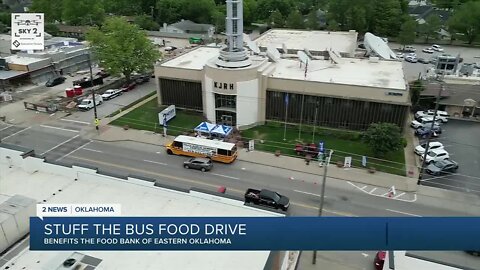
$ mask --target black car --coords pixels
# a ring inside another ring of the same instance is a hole
[[[446,160],[442,160],[436,161],[432,163],[427,166],[426,171],[428,174],[435,175],[439,175],[443,173],[455,173],[458,169],[458,165],[455,161],[448,159],[444,159]]]
[[[192,158],[187,161],[184,162],[184,168],[188,169],[192,168],[193,169],[201,170],[203,172],[211,170],[213,166],[213,164],[211,160],[207,158]]]
[[[58,76],[58,77],[51,78],[46,82],[45,86],[50,87],[51,87],[61,84],[65,82],[66,78],[62,76]]]
[[[428,125],[423,127],[422,127],[415,130],[415,135],[422,138],[426,138],[429,134],[430,133],[432,133],[432,137],[436,137],[443,132],[440,126],[438,125],[434,125],[432,130],[430,125]]]
[[[249,188],[245,194],[245,203],[253,203],[257,205],[259,204],[277,209],[281,209],[287,211],[290,205],[289,198],[276,192],[269,190],[264,189],[260,190]]]

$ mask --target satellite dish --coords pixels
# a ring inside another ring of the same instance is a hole
[[[269,56],[274,62],[278,62],[281,58],[281,56],[279,52],[274,46],[270,45],[267,48],[267,56]]]
[[[305,53],[302,51],[298,51],[297,53],[298,57],[302,63],[307,64],[309,62],[309,58],[306,53]]]
[[[332,61],[337,64],[340,64],[342,61],[341,57],[339,53],[334,51],[330,49],[329,51],[328,49],[329,56]]]
[[[284,54],[288,54],[288,50],[285,43],[282,43],[282,49],[284,53]]]
[[[251,40],[247,40],[246,43],[247,43],[247,47],[253,52],[256,54],[259,54],[260,52],[260,50],[258,46],[252,41]]]
[[[395,54],[389,47],[385,41],[381,38],[372,34],[372,33],[367,32],[364,37],[364,43],[365,47],[369,53],[373,52],[379,56],[384,59],[397,59],[396,55]]]
[[[313,59],[314,58],[310,51],[308,50],[310,49],[304,48],[304,52],[305,52],[307,56]]]

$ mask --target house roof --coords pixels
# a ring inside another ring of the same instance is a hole
[[[426,14],[432,11],[433,10],[433,6],[426,5],[424,6],[410,6],[408,9],[408,13],[411,15],[415,15],[419,17],[423,17]]]
[[[60,32],[73,33],[86,33],[90,27],[88,26],[76,26],[64,25],[58,24],[57,26]]]
[[[445,88],[448,92],[450,96],[447,98],[441,100],[438,104],[447,105],[453,105],[462,106],[465,104],[464,100],[471,99],[477,101],[477,107],[480,102],[480,85],[456,84],[445,84]]]
[[[182,20],[182,21],[172,24],[169,26],[174,27],[185,31],[204,32],[208,32],[209,29],[213,27],[213,25],[209,24],[198,24],[189,20]]]

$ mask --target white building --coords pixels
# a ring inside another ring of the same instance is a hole
[[[77,166],[69,167],[48,163],[21,150],[0,145],[0,204],[16,194],[32,198],[38,202],[53,203],[116,203],[121,204],[123,216],[150,216],[154,217],[205,216],[282,217],[283,215],[272,212],[246,206],[243,201],[196,191],[179,191],[155,186],[155,180],[144,180],[133,178],[121,179],[100,174],[94,169]],[[74,252],[70,251],[60,252],[51,252],[29,251],[27,239],[0,257],[0,268],[12,270],[30,269],[41,270],[64,269],[61,265],[67,258],[76,258],[85,267],[89,265],[93,268],[78,268],[82,269],[129,269],[155,270],[160,269],[203,269],[207,270],[264,269],[289,269],[283,252],[255,251],[218,251],[214,252],[164,251],[126,252],[91,251]]]

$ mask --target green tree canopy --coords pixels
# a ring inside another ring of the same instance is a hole
[[[364,135],[364,139],[368,144],[373,152],[375,157],[384,157],[390,152],[398,150],[402,145],[402,140],[401,129],[397,125],[390,123],[372,123]]]
[[[289,28],[297,29],[301,29],[305,28],[305,26],[303,17],[298,10],[294,10],[296,11],[291,12],[288,17],[286,21],[286,26]]]
[[[413,19],[409,17],[408,17],[402,25],[401,28],[398,38],[400,44],[402,44],[405,48],[405,45],[412,44],[415,40],[416,34],[417,22]]]
[[[63,0],[62,20],[69,24],[74,25],[101,25],[105,17],[105,13],[101,2],[97,0]]]
[[[181,0],[158,0],[156,6],[157,11],[158,9],[158,21],[162,23],[166,23],[170,24],[176,22],[178,22],[181,18],[182,20],[182,10],[184,6],[184,2]],[[189,18],[184,18],[187,19]]]
[[[270,16],[268,22],[268,23],[271,27],[280,28],[284,27],[285,23],[285,20],[283,16],[279,10],[275,10]]]
[[[465,35],[467,41],[470,45],[476,38],[480,32],[480,1],[473,2],[473,1],[462,5],[456,10],[454,12],[448,23],[451,33],[457,32]]]
[[[62,14],[63,0],[62,1],[56,0],[33,0],[30,10],[33,12],[39,12],[44,13],[44,18],[46,22],[50,22],[61,21],[62,19]]]
[[[102,0],[103,4],[102,6],[104,7],[106,13],[111,13],[117,15],[131,16],[143,13],[145,11],[141,9],[141,1],[123,0]],[[147,13],[150,14],[150,12]]]
[[[138,15],[140,16],[136,16],[134,22],[136,24],[142,29],[156,31],[158,31],[160,27],[159,24],[152,19],[151,16],[145,15]]]
[[[397,36],[400,29],[402,15],[400,1],[398,0],[375,0],[374,3],[375,5],[373,13],[373,29],[376,34],[383,37],[392,36]]]
[[[159,59],[160,54],[143,32],[136,25],[128,23],[125,19],[115,17],[107,19],[101,28],[92,28],[87,34],[87,39],[90,43],[93,51],[107,71],[112,74],[123,74],[129,80],[133,72],[143,72],[152,68],[153,64]]]
[[[431,37],[437,37],[437,32],[440,31],[442,25],[441,20],[438,15],[431,15],[426,18],[425,23],[421,24],[420,27],[420,32],[423,37],[425,37],[425,41],[428,43]]]
[[[307,23],[306,25],[308,29],[313,30],[317,30],[319,27],[319,20],[317,16],[317,11],[314,9],[308,14]]]

